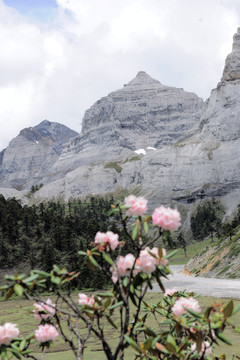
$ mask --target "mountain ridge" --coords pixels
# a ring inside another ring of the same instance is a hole
[[[148,195],[152,207],[160,202],[191,208],[191,204],[205,198],[216,196],[222,199],[228,212],[233,211],[240,201],[239,191],[240,187],[240,120],[240,79],[237,72],[240,67],[240,28],[234,36],[232,53],[227,57],[222,78],[205,103],[196,94],[172,87],[166,86],[142,71],[121,89],[115,91],[100,99],[86,111],[83,120],[82,132],[66,142],[64,148],[51,164],[39,177],[33,177],[32,182],[36,180],[44,182],[44,186],[33,195],[33,202],[60,198],[66,201],[75,197],[82,197],[88,194],[104,194],[122,189],[132,190],[138,188],[141,194]],[[26,192],[31,182],[27,181],[24,186]],[[3,153],[3,163],[8,150]]]

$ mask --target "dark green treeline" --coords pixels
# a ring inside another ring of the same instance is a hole
[[[75,200],[65,204],[58,202],[54,202],[42,203],[38,206],[22,206],[20,201],[13,198],[7,200],[0,194],[0,269],[10,269],[19,265],[25,263],[31,268],[36,268],[48,271],[52,269],[53,264],[57,264],[61,267],[66,267],[69,271],[76,270],[81,271],[81,275],[74,285],[79,288],[102,288],[108,283],[103,273],[98,271],[93,272],[89,270],[85,258],[76,254],[80,250],[85,250],[91,246],[97,231],[105,232],[110,231],[119,233],[121,231],[117,227],[117,219],[113,217],[109,218],[109,211],[114,199],[108,199],[91,197],[89,200]]]

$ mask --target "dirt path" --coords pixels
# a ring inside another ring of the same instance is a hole
[[[175,288],[178,290],[182,290],[193,291],[198,294],[206,296],[240,298],[240,280],[222,279],[196,277],[189,275],[183,274],[184,265],[174,265],[170,267],[174,275],[169,276],[169,280],[164,280],[164,284],[165,288]],[[154,284],[153,291],[159,291],[159,287],[158,284]]]

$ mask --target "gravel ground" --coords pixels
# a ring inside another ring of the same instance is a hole
[[[240,280],[226,279],[207,278],[190,276],[183,273],[184,265],[174,265],[169,267],[173,273],[173,275],[169,276],[169,279],[163,281],[165,288],[175,288],[178,290],[182,290],[193,291],[198,294],[206,296],[234,298],[240,298]],[[159,287],[158,284],[154,284],[153,291],[159,291]]]

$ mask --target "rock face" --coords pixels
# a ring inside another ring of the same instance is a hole
[[[79,134],[74,131],[66,127],[66,126],[44,120],[38,126],[23,129],[18,136],[11,141],[7,149],[1,152],[0,157],[0,186],[5,187],[9,185],[16,188],[27,187],[37,183],[42,180],[42,176],[52,170],[52,166],[56,161],[62,151],[64,145],[71,138]]]
[[[134,151],[144,147],[157,148],[176,142],[188,131],[198,124],[203,108],[203,101],[196,95],[177,88],[165,86],[142,71],[137,76],[121,89],[111,93],[98,101],[88,110],[87,110],[83,119],[82,131],[80,135],[72,140],[65,148],[60,157],[54,165],[53,170],[54,174],[58,174],[50,179],[55,180],[63,174],[79,167],[100,164],[104,162],[115,161],[123,161],[134,155]]]

